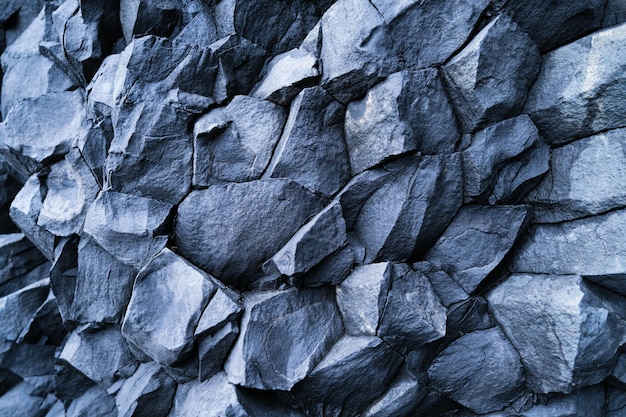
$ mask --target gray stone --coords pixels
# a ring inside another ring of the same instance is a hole
[[[604,12],[602,20],[602,26],[604,28],[620,24],[626,22],[626,3],[622,0],[607,0],[604,8]]]
[[[79,90],[69,92],[45,94],[39,97],[22,100],[15,105],[6,117],[5,121],[0,125],[0,152],[24,182],[32,174],[52,159],[61,157],[68,152],[74,139],[85,131],[83,125],[86,121],[85,102],[84,94]]]
[[[621,352],[618,357],[615,365],[612,371],[610,376],[607,380],[613,385],[622,390],[626,387],[626,354],[623,352]]]
[[[263,47],[272,56],[285,52],[297,46],[304,39],[306,35],[315,25],[324,11],[332,2],[328,0],[317,2],[312,2],[301,0],[285,3],[280,3],[270,0],[264,0],[252,2],[244,0],[226,0],[215,6],[215,16],[219,36],[225,36],[232,33],[236,33]]]
[[[414,349],[441,338],[446,335],[446,309],[441,305],[428,280],[420,271],[410,271],[405,274],[392,277],[391,287],[386,298],[379,328],[377,334],[396,351],[404,352]]]
[[[115,400],[117,408],[117,416],[122,417],[166,417],[171,407],[176,387],[174,381],[164,372],[163,372],[158,364],[152,362],[145,364],[140,364],[136,371],[131,377],[124,381],[120,389],[115,396]]]
[[[218,40],[217,25],[214,14],[214,4],[205,2],[201,0],[191,0],[193,1],[182,2],[182,10],[180,21],[171,38],[176,41],[182,41],[189,44],[202,46],[209,45]]]
[[[493,189],[495,183],[499,178],[499,172],[506,164],[510,160],[519,156],[532,147],[536,147],[543,143],[536,127],[526,114],[518,117],[499,122],[475,133],[469,146],[462,151],[464,178],[464,189],[466,203],[478,198],[489,189]],[[500,195],[507,194],[501,191]]]
[[[363,413],[363,417],[407,417],[412,416],[411,412],[422,400],[426,395],[428,388],[417,380],[407,372],[402,370],[384,394],[366,409]]]
[[[240,394],[239,390],[236,386],[229,383],[225,373],[220,372],[207,381],[195,381],[179,386],[175,395],[172,409],[168,415],[171,417],[195,417],[199,416],[210,417],[220,417],[224,416],[233,417],[248,417],[249,415],[241,403],[239,398]]]
[[[115,80],[116,74],[120,60],[120,54],[112,54],[105,58],[86,89],[88,96],[87,100],[89,110],[96,116],[111,116],[115,103],[114,98]]]
[[[37,221],[38,225],[55,235],[65,237],[79,233],[82,229],[88,208],[95,199],[100,187],[91,169],[81,155],[81,151],[77,148],[72,148],[63,160],[56,163],[51,166],[47,176],[39,176],[40,181],[44,181],[46,193]]]
[[[216,287],[207,275],[168,249],[164,249],[147,264],[139,273],[135,281],[131,298],[127,309],[122,328],[123,335],[136,346],[156,361],[165,365],[171,365],[183,359],[193,348],[194,332],[203,311],[211,297],[216,292]]]
[[[19,228],[10,220],[9,211],[11,203],[23,185],[23,184],[12,175],[10,166],[5,162],[3,157],[0,156],[0,182],[3,186],[0,189],[0,234],[11,234],[19,231]]]
[[[127,43],[130,43],[135,35],[139,36],[152,35],[167,37],[171,34],[181,18],[182,0],[165,0],[161,1],[139,0],[120,0],[119,16],[124,37]]]
[[[0,355],[0,365],[5,369],[9,370],[33,386],[44,392],[54,390],[55,352],[58,346],[22,343],[10,343],[8,349],[6,345]]]
[[[214,185],[205,190],[192,192],[179,206],[174,231],[174,240],[180,254],[227,284],[244,288],[258,276],[257,270],[263,262],[276,253],[309,218],[322,209],[320,202],[311,192],[294,182],[282,179],[267,179],[240,184]]]
[[[0,341],[16,341],[22,332],[29,324],[33,316],[45,301],[48,295],[49,289],[49,279],[44,279],[28,286],[16,292],[0,298],[0,319],[3,324],[0,330]]]
[[[520,2],[508,0],[499,0],[495,2],[496,7],[510,15],[537,44],[543,53],[572,41],[600,27],[600,23],[605,11],[605,0],[575,1],[564,2],[554,1],[546,2],[535,0]]]
[[[383,18],[371,2],[367,0],[339,0],[332,5],[323,16],[320,22],[322,37],[322,43],[320,55],[323,69],[321,81],[322,87],[331,93],[337,100],[346,103],[360,97],[371,87],[396,70],[397,64],[391,53],[392,41],[390,37]]]
[[[70,334],[59,355],[57,367],[62,366],[67,367],[75,372],[79,372],[92,381],[105,387],[109,386],[117,379],[124,376],[125,372],[129,372],[127,376],[132,375],[137,367],[137,363],[120,331],[119,325],[101,329],[92,329],[88,327],[79,328]]]
[[[317,56],[303,48],[298,48],[283,53],[272,58],[267,64],[263,78],[259,81],[251,92],[251,96],[260,99],[269,100],[281,105],[288,105],[298,94],[304,87],[312,87],[320,74],[319,66],[320,66]]]
[[[12,234],[4,234],[0,235],[0,284],[4,284],[25,274],[45,262],[45,258],[22,233],[14,233]]]
[[[469,294],[473,293],[479,286],[501,262],[516,242],[528,223],[528,208],[524,206],[498,206],[494,207],[472,206],[462,208],[443,234],[427,254],[426,260],[438,266],[446,272]]]
[[[512,260],[511,271],[544,274],[578,274],[596,283],[626,296],[626,277],[623,266],[626,261],[626,248],[622,237],[626,220],[626,210],[619,210],[609,213],[563,223],[539,225],[531,228],[528,236],[517,249]]]
[[[354,262],[354,253],[348,244],[323,259],[306,273],[297,278],[300,285],[307,287],[315,287],[325,285],[336,285],[343,281],[348,276],[352,270]]]
[[[460,52],[456,55],[443,67],[442,72],[464,131],[471,132],[491,122],[496,122],[519,114],[526,98],[527,91],[537,74],[542,60],[537,47],[524,31],[506,15],[500,15],[491,22]]]
[[[423,261],[412,264],[412,268],[416,271],[420,272],[427,277],[435,293],[440,301],[445,307],[449,307],[453,304],[467,299],[469,296],[461,286],[445,272],[430,262]]]
[[[229,354],[231,349],[239,334],[239,325],[232,323],[228,323],[200,342],[198,346],[199,362],[199,379],[203,381],[210,378],[223,369],[223,365]]]
[[[619,417],[625,413],[626,409],[626,392],[614,388],[610,388],[606,394],[606,401],[604,411],[606,417]],[[598,410],[599,408],[599,399],[602,398],[601,392],[597,397],[592,399],[594,403],[598,404]],[[588,400],[585,397],[584,400]]]
[[[158,200],[110,191],[102,191],[88,209],[84,227],[84,233],[89,236],[100,246],[121,262],[139,269],[164,247],[169,237],[163,235],[170,219],[172,205]]]
[[[43,41],[45,34],[45,17],[41,2],[33,1],[23,5],[18,16],[18,27],[26,24],[28,28],[22,28],[23,32],[2,54],[1,61],[3,74],[0,101],[0,107],[2,114],[5,119],[12,107],[22,99],[39,97],[47,93],[61,92],[76,86],[75,82],[55,63],[41,54],[39,48],[39,42]],[[32,6],[36,7],[35,15],[40,14],[31,22],[21,19],[22,15],[21,11],[28,11]]]
[[[626,195],[622,190],[626,185],[626,173],[622,172],[622,168],[626,162],[626,129],[616,129],[568,144],[553,150],[550,170],[540,184],[524,199],[535,206],[534,217],[539,223],[559,222],[601,213],[626,206]]]
[[[375,192],[386,182],[390,179],[390,172],[380,168],[366,171],[353,177],[337,195],[334,199],[340,202],[344,219],[349,230],[353,229],[355,223],[363,205],[371,196]]]
[[[194,332],[194,336],[198,338],[215,333],[227,324],[237,321],[242,313],[240,296],[233,290],[218,285],[217,291],[211,297],[200,317]]]
[[[268,261],[282,274],[288,276],[296,276],[307,272],[328,256],[347,245],[346,227],[343,218],[340,204],[335,201],[325,208],[295,233],[291,239]]]
[[[376,336],[393,279],[407,273],[408,269],[407,265],[385,262],[380,263],[357,266],[347,278],[336,287],[337,303],[341,313],[344,326],[346,333],[355,336]]]
[[[335,194],[349,180],[350,172],[347,152],[342,123],[345,111],[343,106],[339,103],[321,87],[305,88],[291,103],[290,112],[280,140],[275,149],[274,154],[267,170],[264,174],[264,178],[289,178],[313,190],[328,196]]]
[[[230,382],[242,386],[260,389],[289,390],[312,370],[341,336],[343,329],[339,312],[335,303],[332,290],[326,288],[262,292],[247,294],[244,302],[244,313],[241,323],[241,333],[225,365],[225,369]]]
[[[236,35],[230,35],[217,41],[209,46],[212,53],[216,55],[218,67],[217,77],[215,83],[212,95],[216,102],[221,103],[237,95],[249,93],[254,85],[259,73],[263,67],[264,62],[266,57],[266,53],[264,49],[246,39]]]
[[[9,389],[0,398],[0,415],[7,416],[15,416],[19,415],[25,417],[37,417],[41,415],[40,407],[44,401],[43,397],[37,395],[36,388],[26,382],[22,382]]]
[[[78,398],[72,401],[69,405],[66,412],[66,417],[108,417],[116,414],[116,408],[115,399],[103,388],[99,386],[95,386],[90,388],[82,395]]]
[[[499,410],[511,404],[522,392],[524,388],[524,371],[520,362],[520,356],[498,328],[476,331],[463,336],[454,342],[441,352],[428,369],[428,376],[430,381],[436,389],[444,393],[454,400],[480,414]]]
[[[452,341],[464,335],[475,331],[488,329],[496,326],[496,322],[489,313],[487,300],[480,296],[474,296],[450,306],[447,311],[446,332],[446,342]]]
[[[574,389],[598,383],[609,375],[617,359],[618,348],[624,341],[626,312],[623,298],[611,294],[583,281],[582,277],[575,275],[536,275],[514,274],[490,292],[487,297],[494,315],[513,345],[520,353],[524,366],[529,387],[536,393],[558,392],[569,393]]]
[[[295,387],[292,391],[296,398],[311,415],[336,416],[352,416],[357,414],[384,393],[392,381],[402,361],[402,357],[391,349],[377,337],[363,336],[359,337],[345,336],[334,345],[330,351],[308,376]]]
[[[78,260],[76,281],[70,319],[78,323],[121,323],[125,311],[129,301],[136,272],[132,267],[125,265],[87,238],[82,238],[78,246]]]
[[[269,163],[274,148],[279,141],[286,118],[285,110],[270,102],[245,96],[236,96],[226,107],[215,109],[199,118],[194,125],[194,167],[193,186],[206,187],[214,183],[225,182],[244,182],[260,178]]]
[[[566,395],[556,395],[547,399],[546,404],[538,404],[526,411],[518,414],[522,417],[563,417],[596,416],[618,417],[621,413],[615,415],[611,414],[611,403],[609,398],[608,410],[606,409],[607,414],[604,414],[605,410],[605,393],[602,385],[590,386]]]
[[[550,144],[558,144],[595,134],[605,130],[626,126],[626,106],[623,99],[626,87],[625,65],[619,58],[623,52],[622,46],[626,37],[626,23],[587,36],[575,42],[557,49],[545,55],[540,72],[529,93],[524,112],[528,113]]]
[[[435,66],[443,63],[456,51],[461,48],[473,31],[485,9],[489,4],[488,0],[471,1],[467,0],[455,0],[442,3],[435,0],[422,1],[414,0],[373,0],[372,4],[379,10],[388,26],[393,40],[393,50],[406,64],[420,68]]]
[[[54,252],[54,261],[49,272],[50,282],[50,286],[56,298],[57,306],[60,315],[64,324],[70,329],[74,328],[75,324],[71,322],[78,270],[78,244],[77,239],[71,238],[62,238],[55,247]]]
[[[457,212],[462,202],[462,186],[463,178],[459,153],[450,155],[417,157],[408,156],[384,167],[394,176],[368,198],[362,207],[354,226],[354,235],[365,247],[365,263],[384,260],[405,261],[417,253],[422,253],[434,242]]]

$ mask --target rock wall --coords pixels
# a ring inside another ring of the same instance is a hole
[[[626,212],[626,4],[623,0],[254,0],[5,0],[0,7],[2,67],[0,150],[0,416],[240,417],[367,416],[619,417],[626,415]]]

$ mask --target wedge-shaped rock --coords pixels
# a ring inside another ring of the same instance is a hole
[[[354,226],[354,234],[365,248],[365,263],[384,260],[403,261],[418,253],[425,251],[434,242],[454,216],[461,205],[463,178],[459,153],[453,155],[416,157],[408,156],[384,167],[393,176],[364,203]]]
[[[225,373],[223,372],[217,374],[210,379],[202,382],[194,381],[187,384],[180,385],[176,392],[174,399],[173,406],[169,414],[172,417],[192,417],[196,416],[217,417],[227,416],[238,417],[249,417],[248,413],[242,404],[240,398],[241,394],[238,388],[229,382]]]
[[[402,264],[395,264],[388,262],[357,266],[349,276],[340,284],[336,288],[337,301],[342,317],[346,333],[355,336],[376,336],[380,320],[382,316],[392,282],[397,277],[406,274],[408,267]]]
[[[459,338],[440,353],[428,369],[428,376],[435,389],[444,393],[454,400],[480,414],[499,410],[511,404],[523,392],[525,380],[520,356],[501,331],[497,327],[492,329],[473,332]]]
[[[626,104],[623,99],[626,92],[626,64],[620,58],[623,53],[623,45],[626,39],[626,24],[617,26],[600,31],[548,53],[544,58],[539,74],[529,93],[524,111],[528,113],[550,144],[558,144],[589,136],[604,130],[626,126]]]
[[[626,262],[626,248],[622,234],[623,225],[626,220],[626,209],[605,214],[564,223],[539,225],[531,229],[528,237],[519,247],[512,260],[511,271],[544,274],[576,274],[584,277],[621,294],[626,296],[626,276],[623,266]]]
[[[514,346],[519,352],[526,372],[527,382],[533,391],[539,393],[558,392],[569,393],[575,389],[598,383],[610,374],[617,358],[619,346],[624,342],[624,332],[626,328],[624,299],[585,282],[578,275],[536,275],[514,274],[488,294],[487,298],[495,317]]]
[[[539,0],[533,0],[521,2],[499,0],[493,3],[498,8],[512,17],[537,44],[543,53],[554,48],[572,41],[600,27],[601,20],[605,11],[605,0],[557,2],[546,3]]]
[[[13,415],[18,415],[26,417],[37,417],[41,415],[41,408],[44,402],[44,398],[39,395],[37,388],[26,382],[22,381],[11,387],[7,387],[7,391],[0,397],[0,413],[8,416]]]
[[[51,390],[54,386],[55,380],[55,352],[58,347],[53,345],[47,345],[24,343],[2,343],[4,344],[0,358],[0,362],[2,367],[18,376],[22,379],[41,391]]]
[[[470,145],[462,151],[464,175],[464,189],[466,201],[470,201],[480,196],[486,191],[499,179],[499,172],[508,161],[519,156],[532,147],[539,147],[543,142],[536,127],[527,115],[523,115],[493,125],[474,134]]]
[[[392,285],[386,298],[384,310],[380,322],[378,334],[381,338],[397,351],[406,352],[443,337],[446,333],[446,309],[441,305],[428,280],[421,272],[414,271],[409,272],[392,280]]]
[[[332,1],[328,0],[317,2],[312,2],[301,0],[285,3],[280,3],[270,0],[263,0],[252,2],[244,0],[228,0],[220,2],[215,8],[215,17],[219,35],[223,36],[233,33],[239,34],[264,48],[273,56],[289,50],[297,46],[314,26]]]
[[[198,346],[199,362],[199,379],[202,381],[208,379],[223,369],[223,365],[229,354],[234,343],[239,335],[239,325],[229,322],[211,335],[200,342]]]
[[[421,383],[405,370],[402,370],[384,394],[366,409],[362,415],[365,417],[410,417],[412,411],[422,400],[426,396],[428,389],[425,385]]]
[[[449,307],[453,304],[467,299],[469,296],[461,286],[445,272],[438,267],[431,263],[426,261],[413,263],[412,267],[415,271],[419,271],[427,277],[435,293],[440,301],[445,307]]]
[[[168,0],[156,2],[148,0],[120,0],[119,16],[125,41],[129,43],[133,40],[134,35],[154,35],[166,37],[170,35],[175,28],[181,16],[182,2],[179,0]]]
[[[324,258],[344,247],[347,243],[346,227],[342,215],[341,207],[338,202],[333,202],[314,217],[300,229],[296,233],[269,261],[282,275],[295,276],[305,273],[321,262]]]
[[[303,90],[291,104],[290,113],[280,140],[276,148],[271,162],[264,176],[268,178],[289,178],[313,190],[328,196],[335,194],[349,179],[350,172],[347,152],[342,124],[344,116],[344,107],[339,103],[321,87],[314,87]]]
[[[46,94],[36,98],[26,99],[16,104],[6,117],[5,121],[0,125],[0,152],[24,181],[32,174],[53,158],[61,157],[68,152],[74,139],[85,131],[83,125],[86,121],[85,100],[84,94],[79,90],[69,92]]]
[[[626,407],[626,392],[622,390],[614,388],[609,388],[606,393],[606,401],[604,411],[606,417],[620,417]],[[594,403],[598,404],[597,409],[600,410],[600,399],[602,399],[602,393],[598,392],[600,387],[592,387],[597,389],[595,393],[599,394],[593,400]],[[583,401],[588,399],[587,398],[583,398]],[[589,388],[586,390],[590,390],[593,388]]]
[[[274,148],[279,141],[286,118],[285,110],[270,102],[245,96],[237,96],[224,108],[214,109],[196,121],[194,128],[194,167],[193,186],[206,187],[214,183],[227,182],[242,182],[258,179],[267,168]]]
[[[0,330],[0,341],[17,341],[19,336],[28,325],[37,311],[45,301],[48,295],[49,289],[49,279],[44,279],[28,286],[18,291],[1,298],[0,299],[0,317],[3,324]]]
[[[86,238],[82,238],[78,246],[78,258],[76,282],[73,294],[73,301],[70,319],[79,323],[121,323],[122,319],[130,298],[136,271],[131,267],[122,263],[106,251]]]
[[[55,296],[56,300],[57,308],[63,322],[69,329],[73,329],[76,324],[72,322],[73,310],[73,304],[76,287],[78,263],[78,243],[76,238],[61,238],[54,249],[54,256],[52,265],[49,272],[50,280],[50,286]]]
[[[616,129],[571,143],[553,150],[550,170],[539,186],[529,194],[525,200],[536,206],[535,217],[541,223],[562,221],[597,214],[626,206],[626,174],[622,168],[626,162],[626,129]]]
[[[444,91],[435,69],[419,71],[404,71],[392,74],[385,80],[368,91],[365,97],[348,104],[345,121],[345,132],[352,172],[355,175],[394,156],[418,149],[426,154],[449,153],[454,152],[455,144],[460,138],[452,108]]]
[[[447,312],[446,331],[446,342],[450,342],[464,335],[475,331],[488,329],[496,326],[496,322],[489,313],[488,303],[483,297],[474,295],[449,307]]]
[[[65,237],[78,233],[82,230],[88,208],[95,199],[100,189],[97,179],[90,167],[83,158],[78,148],[72,148],[63,160],[52,165],[46,177],[40,176],[40,180],[45,177],[45,197],[37,220],[37,224],[57,236]]]
[[[319,61],[317,56],[303,48],[298,48],[286,52],[276,56],[269,61],[264,75],[260,82],[256,85],[251,94],[253,97],[265,100],[269,100],[281,105],[288,105],[295,96],[305,87],[312,87],[316,79],[320,74],[319,67]]]
[[[71,333],[59,355],[57,366],[68,368],[73,372],[79,372],[90,380],[105,387],[109,386],[117,379],[125,375],[129,376],[133,374],[138,364],[129,349],[125,340],[120,331],[119,326],[114,326],[98,330],[87,327],[80,328]]]
[[[240,317],[242,310],[240,296],[236,291],[229,289],[216,283],[218,286],[217,290],[212,296],[205,308],[194,331],[194,337],[200,338],[214,333],[229,323],[235,322]]]
[[[240,184],[214,185],[205,190],[193,192],[180,204],[174,230],[175,242],[180,254],[229,285],[245,287],[258,276],[257,270],[264,261],[275,254],[308,219],[322,209],[319,199],[308,190],[294,182],[283,179],[269,179],[248,182]]]
[[[88,235],[100,246],[120,261],[128,265],[139,269],[164,247],[167,242],[167,236],[162,235],[169,220],[172,205],[158,200],[109,191],[102,191],[87,212],[84,228],[84,233]]]
[[[495,207],[467,206],[462,208],[443,234],[435,244],[426,256],[426,260],[440,267],[452,277],[469,294],[475,291],[483,280],[500,264],[524,230],[528,222],[528,208],[524,206],[499,206]]]
[[[117,408],[117,415],[120,417],[165,417],[171,408],[176,386],[173,380],[162,370],[158,364],[154,362],[139,365],[139,366],[134,374],[123,383],[120,389],[115,396],[115,400]]]
[[[90,388],[82,395],[71,402],[68,407],[65,416],[68,417],[85,417],[89,416],[98,417],[105,417],[113,415],[117,413],[115,399],[109,394],[105,388],[99,386],[95,386]]]
[[[344,331],[332,291],[327,288],[261,292],[248,294],[244,301],[244,313],[241,323],[241,333],[226,363],[225,368],[230,382],[242,386],[259,389],[282,390],[289,390],[311,371],[340,337]]]
[[[352,230],[363,205],[382,185],[390,179],[391,173],[381,168],[366,171],[353,177],[337,195],[334,199],[340,202],[344,219],[348,230]]]
[[[307,377],[294,388],[293,393],[298,400],[310,414],[324,416],[349,416],[356,415],[368,405],[381,395],[393,380],[398,368],[402,361],[402,357],[391,349],[377,337],[361,336],[362,337],[344,336],[336,343],[324,358]]]
[[[115,105],[114,98],[115,79],[120,59],[120,54],[112,54],[105,58],[86,89],[88,96],[87,102],[89,110],[95,116],[110,116]]]
[[[194,339],[194,332],[203,311],[211,297],[216,292],[216,286],[207,275],[168,249],[164,249],[141,270],[135,281],[132,294],[121,331],[128,340],[157,362],[166,365],[171,365],[183,359],[193,347]]]
[[[366,0],[339,0],[328,9],[321,19],[322,44],[320,53],[323,69],[321,85],[340,101],[346,103],[361,96],[371,87],[396,70],[397,63],[391,53],[392,43],[383,18],[372,4]]]
[[[0,235],[0,285],[4,284],[27,273],[45,262],[45,258],[37,248],[21,233],[15,233],[11,234],[4,234]]]
[[[471,1],[467,0],[455,0],[442,2],[435,0],[422,1],[416,0],[373,0],[372,3],[382,15],[389,28],[390,33],[393,40],[393,50],[406,64],[420,68],[435,66],[444,62],[465,43],[485,9],[489,4],[488,0]]]
[[[348,244],[324,258],[320,263],[298,278],[300,285],[307,287],[315,287],[325,285],[336,285],[343,281],[351,272],[355,261],[354,257],[354,253]]]
[[[529,87],[537,75],[541,61],[541,57],[536,46],[524,31],[506,15],[500,15],[491,22],[458,54],[443,67],[443,75],[448,85],[450,93],[465,132],[471,132],[486,124],[499,121],[518,114],[521,110]]]

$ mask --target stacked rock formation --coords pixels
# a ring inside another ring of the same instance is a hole
[[[49,417],[281,416],[617,417],[626,415],[626,232],[626,6],[622,0],[115,0],[6,0],[0,8],[1,91],[0,160],[0,416]]]

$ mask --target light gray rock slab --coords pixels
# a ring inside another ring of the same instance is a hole
[[[347,416],[356,415],[385,392],[386,387],[390,385],[402,361],[402,357],[391,349],[377,337],[366,336],[356,337],[346,335],[339,340],[325,357],[307,377],[294,388],[293,392],[296,398],[308,412],[317,415]]]
[[[124,319],[122,330],[125,337],[154,360],[164,365],[172,365],[184,359],[194,346],[194,332],[204,309],[217,288],[205,273],[168,249],[164,249],[147,264],[139,273],[135,281],[131,298]]]
[[[176,392],[172,408],[168,415],[171,417],[194,417],[202,415],[208,417],[220,417],[224,416],[235,417],[248,417],[249,415],[240,402],[239,395],[239,391],[236,386],[229,383],[225,373],[222,372],[217,374],[210,379],[202,382],[195,381],[179,386]]]
[[[302,90],[291,103],[289,116],[268,168],[262,178],[288,178],[327,196],[333,196],[350,178],[348,155],[343,131],[344,107],[321,87],[313,87]]]
[[[308,375],[343,333],[343,328],[332,290],[328,288],[258,292],[247,294],[244,303],[244,313],[241,320],[240,335],[225,365],[226,372],[231,383],[250,388],[287,391]]]
[[[219,285],[204,309],[201,315],[197,325],[194,331],[195,338],[201,338],[206,335],[211,334],[227,324],[237,321],[242,312],[241,303],[241,296],[233,290],[227,289]]]
[[[49,279],[44,279],[28,286],[18,291],[0,298],[0,315],[2,319],[3,326],[0,330],[0,338],[3,340],[16,341],[22,332],[29,324],[32,318],[40,307],[45,301],[48,295],[49,289]]]
[[[420,403],[427,393],[428,389],[425,385],[421,383],[407,372],[402,370],[384,394],[366,409],[363,413],[363,417],[410,417],[413,409]]]
[[[194,124],[194,153],[193,162],[194,168],[193,185],[203,187],[222,182],[244,182],[260,178],[268,165],[274,149],[280,138],[287,115],[284,109],[270,102],[245,96],[236,96],[226,107],[215,109],[200,117]]]
[[[544,135],[547,142],[554,145],[589,136],[604,130],[626,126],[625,105],[623,99],[626,87],[625,66],[624,62],[617,58],[623,55],[626,36],[626,23],[589,35],[577,41],[559,48],[545,55],[538,77],[529,92],[524,111],[529,114],[537,126]]]
[[[464,131],[471,132],[487,124],[505,119],[519,114],[526,98],[527,91],[537,74],[542,60],[538,48],[526,33],[506,15],[500,15],[494,19],[473,38],[469,44],[442,67],[442,72]]]
[[[610,374],[618,355],[618,348],[623,342],[625,332],[624,309],[624,299],[588,284],[578,275],[542,275],[514,274],[486,295],[496,319],[513,345],[519,352],[524,366],[529,387],[536,393],[560,392],[565,393],[600,382]]]
[[[559,222],[601,213],[626,206],[626,196],[622,191],[626,182],[626,175],[622,168],[626,162],[626,129],[616,129],[573,142],[553,150],[550,170],[542,181],[524,200],[536,206],[534,213],[535,222],[543,223]]]
[[[174,240],[180,254],[188,259],[228,285],[245,287],[259,276],[258,269],[262,263],[278,251],[308,219],[322,209],[322,205],[314,194],[296,183],[285,179],[268,179],[239,184],[215,185],[205,190],[192,192],[179,206],[174,232]]]
[[[66,413],[66,417],[105,417],[110,416],[116,413],[116,407],[115,400],[103,387],[95,386],[90,388],[82,395],[71,402],[68,407]]]
[[[475,291],[483,280],[500,264],[525,229],[529,219],[528,206],[467,206],[462,208],[439,239],[427,254],[426,260],[438,266],[446,272],[469,294]]]
[[[428,370],[428,378],[435,388],[449,396],[454,400],[478,413],[483,414],[501,409],[511,404],[523,391],[525,382],[524,373],[520,360],[520,356],[498,327],[492,329],[476,331],[463,336],[455,341],[440,353],[430,366]]]
[[[623,268],[626,251],[622,237],[626,218],[626,211],[619,210],[613,212],[563,223],[539,225],[532,227],[527,238],[522,242],[513,255],[511,271],[544,274],[579,274],[592,281],[626,296],[626,276]]]
[[[114,84],[120,58],[120,54],[112,54],[105,58],[90,82],[86,89],[88,96],[87,100],[89,110],[98,116],[110,116],[115,105],[114,98]]]
[[[163,234],[170,217],[172,205],[162,201],[110,191],[102,191],[88,209],[83,231],[100,246],[123,263],[138,269],[142,267],[166,245],[168,237]]]
[[[162,370],[158,364],[154,362],[141,364],[133,375],[123,382],[119,390],[115,396],[115,400],[117,408],[117,415],[120,417],[166,417],[171,407],[176,387],[173,380]]]

